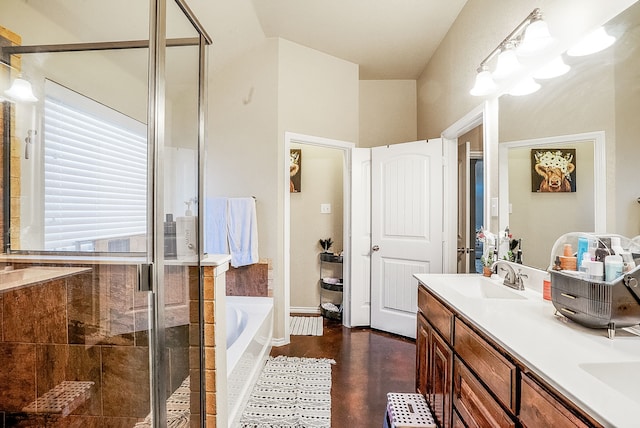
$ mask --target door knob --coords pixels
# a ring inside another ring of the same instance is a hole
[[[376,252],[374,251],[379,251],[379,249],[380,249],[378,245],[374,245],[372,248],[373,251]]]

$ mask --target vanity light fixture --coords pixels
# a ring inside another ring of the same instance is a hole
[[[550,34],[547,23],[542,18],[542,14],[540,9],[535,9],[532,13],[530,24],[525,29],[521,41],[516,49],[516,53],[521,56],[525,56],[534,55],[547,48],[553,44],[555,40]]]
[[[492,76],[497,80],[502,80],[507,78],[517,72],[521,67],[521,65],[517,58],[513,42],[509,41],[502,46],[501,52],[498,56],[496,67]]]
[[[528,95],[537,91],[541,88],[541,85],[534,80],[531,76],[527,76],[519,81],[516,85],[511,88],[508,95],[517,96],[521,96]]]
[[[600,27],[583,38],[579,43],[568,50],[567,54],[571,56],[586,56],[603,50],[611,46],[617,39],[613,36],[609,35],[603,27]]]
[[[470,92],[473,96],[485,96],[495,91],[497,86],[491,90],[485,89],[489,86],[480,86],[484,83],[495,80],[507,80],[521,69],[521,65],[516,55],[533,55],[541,52],[552,44],[554,40],[549,33],[547,24],[543,21],[540,9],[536,8],[480,63],[474,87]],[[496,68],[493,74],[489,73],[488,63],[496,56],[498,56]]]
[[[34,95],[32,87],[30,83],[19,74],[19,75],[13,82],[10,88],[4,91],[4,94],[10,98],[10,100],[20,102],[37,102],[38,98]],[[15,70],[19,72],[19,70],[4,61],[0,61],[0,63],[6,66],[11,69]]]
[[[496,90],[496,85],[488,68],[485,64],[478,69],[478,73],[476,76],[474,87],[470,90],[470,94],[474,96],[483,96],[488,95],[492,93]]]

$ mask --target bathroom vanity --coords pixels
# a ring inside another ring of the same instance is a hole
[[[609,339],[605,330],[586,328],[555,316],[553,304],[543,300],[541,293],[530,289],[513,290],[502,284],[502,280],[484,278],[478,275],[444,274],[415,274],[419,282],[418,293],[417,362],[416,390],[425,395],[441,427],[482,426],[509,427],[521,426],[604,427],[637,427],[637,416],[632,413],[640,404],[640,337],[624,330],[614,339]]]

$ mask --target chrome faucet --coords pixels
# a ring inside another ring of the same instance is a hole
[[[506,272],[504,278],[503,284],[511,288],[519,290],[524,290],[524,284],[522,278],[528,276],[521,273],[520,268],[517,273],[516,273],[513,267],[505,260],[498,260],[492,264],[491,269],[493,272],[498,273],[498,270]]]

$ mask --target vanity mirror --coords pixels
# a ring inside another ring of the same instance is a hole
[[[556,238],[565,233],[574,231],[618,233],[624,236],[637,236],[640,231],[640,208],[636,201],[640,193],[640,170],[637,166],[640,156],[640,122],[637,117],[640,106],[640,3],[636,3],[605,25],[607,32],[618,39],[613,46],[593,55],[582,57],[562,56],[572,69],[562,77],[542,82],[542,88],[536,93],[522,97],[504,95],[499,99],[500,207],[499,223],[501,230],[508,226],[515,238],[522,238],[525,264],[543,269],[548,268],[549,252]],[[576,149],[576,192],[547,194],[532,191],[531,149],[536,148]]]

